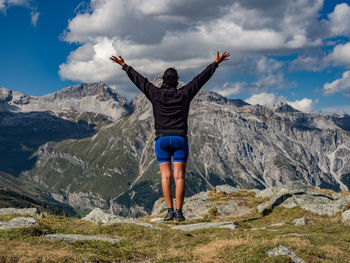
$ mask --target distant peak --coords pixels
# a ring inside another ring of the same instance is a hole
[[[196,97],[196,100],[200,101],[204,101],[213,102],[219,104],[226,104],[233,105],[237,107],[241,107],[249,104],[240,99],[230,99],[219,94],[219,93],[212,91],[202,89],[198,94]]]
[[[103,82],[99,81],[94,83],[82,83],[72,86],[67,87],[52,94],[49,94],[43,97],[54,99],[68,99],[75,98],[77,99],[85,97],[93,96],[97,96],[96,98],[100,101],[106,101],[112,99],[126,103],[127,99],[122,96],[116,89],[111,88]]]
[[[292,106],[285,102],[281,101],[279,102],[275,105],[273,106],[273,110],[276,112],[281,112],[279,113],[288,112],[300,112],[300,111],[292,107]]]

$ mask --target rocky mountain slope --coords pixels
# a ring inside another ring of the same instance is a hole
[[[154,152],[154,136],[152,106],[142,93],[130,102],[100,82],[92,85],[82,84],[39,98],[19,97],[3,89],[0,94],[1,105],[0,132],[2,140],[11,142],[1,149],[1,156],[7,156],[12,144],[20,137],[28,133],[13,151],[22,153],[34,136],[29,130],[39,127],[48,136],[43,140],[37,140],[24,159],[31,157],[31,163],[14,172],[13,165],[5,171],[18,175],[20,180],[33,183],[52,194],[52,197],[77,209],[88,212],[96,207],[108,209],[116,214],[138,216],[150,213],[155,201],[161,196],[160,175]],[[308,184],[338,191],[350,188],[350,115],[331,115],[309,114],[300,112],[285,104],[279,104],[274,107],[257,106],[250,105],[240,100],[231,100],[213,92],[201,90],[192,102],[189,119],[189,137],[190,151],[186,177],[186,192],[187,196],[213,188],[221,183],[239,187],[263,189],[268,186],[281,185],[293,180],[300,179]],[[16,121],[18,117],[27,114],[41,115],[31,126],[31,118],[26,118],[29,122]],[[41,121],[44,113],[54,120],[68,121],[69,126],[63,126],[58,122],[53,126],[50,121]],[[49,109],[52,104],[52,112],[28,112],[34,109],[38,110],[37,105],[44,105],[42,109]],[[45,125],[49,124],[56,128],[46,132]],[[53,136],[61,127],[64,134],[60,136]],[[61,107],[68,106],[70,110],[60,111]]]

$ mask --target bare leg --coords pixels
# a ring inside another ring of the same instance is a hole
[[[168,208],[173,208],[173,202],[172,183],[172,167],[171,162],[166,162],[162,163],[159,163],[159,164],[161,175],[162,189],[166,204]]]
[[[184,197],[185,195],[185,180],[186,166],[186,162],[174,162],[174,176],[176,188],[176,209],[182,209]]]

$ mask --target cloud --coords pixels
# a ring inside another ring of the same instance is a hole
[[[32,11],[31,14],[31,22],[34,27],[36,27],[40,13],[41,12],[36,12]]]
[[[5,13],[8,8],[12,6],[24,6],[30,8],[33,1],[34,0],[0,0],[0,11],[3,11]]]
[[[252,96],[245,100],[247,102],[250,104],[255,105],[259,104],[260,105],[266,105],[271,106],[275,104],[279,101],[285,100],[284,99],[283,97],[279,97],[277,98],[273,93],[269,93],[263,92],[261,93],[252,95]]]
[[[322,90],[323,90],[323,94],[327,96],[330,95],[337,94],[335,93],[343,92],[343,95],[346,97],[350,97],[350,71],[346,71],[342,74],[342,78],[334,80],[333,82],[329,83],[325,83]]]
[[[330,31],[331,31],[333,35],[338,36],[342,35],[346,36],[350,36],[350,26],[349,28],[350,20],[350,7],[349,5],[345,3],[341,3],[341,4],[336,5],[334,11],[330,14],[328,15],[329,19],[329,23]]]
[[[245,86],[247,86],[247,84],[243,82],[238,82],[232,83],[226,82],[221,89],[213,90],[215,91],[221,95],[227,97],[231,95],[238,95],[242,93]]]
[[[222,0],[219,4],[213,4],[211,0],[180,0],[176,1],[166,0],[161,1],[149,0],[94,0],[88,6],[79,7],[74,18],[70,20],[68,26],[63,35],[65,41],[80,43],[80,47],[68,57],[66,62],[62,63],[60,67],[60,75],[64,78],[75,80],[86,81],[90,80],[93,68],[109,68],[91,55],[88,61],[84,55],[84,61],[80,60],[82,52],[102,44],[98,42],[109,41],[117,54],[123,56],[126,61],[139,69],[145,74],[151,74],[155,75],[163,71],[165,67],[174,66],[187,72],[185,77],[195,74],[207,64],[214,60],[216,51],[228,50],[232,53],[231,60],[220,65],[227,73],[230,69],[231,74],[241,74],[252,75],[256,72],[248,69],[258,70],[256,63],[263,63],[264,58],[269,63],[266,55],[275,55],[288,54],[299,49],[318,47],[321,43],[322,37],[319,28],[321,21],[318,20],[319,12],[323,5],[323,0],[304,0],[300,1],[276,0],[269,1],[253,0]],[[281,65],[277,71],[257,72],[256,80],[246,84],[253,89],[266,91],[266,87],[279,88],[286,85]],[[105,74],[105,78],[100,81],[107,81],[116,80],[110,85],[118,85],[117,78]],[[229,84],[233,93],[238,92],[236,84]],[[220,84],[223,88],[225,83],[229,83],[229,79],[222,79]],[[244,65],[243,61],[247,61],[252,65]],[[86,74],[82,65],[86,64]],[[70,68],[74,71],[63,70]],[[103,76],[97,72],[96,76]]]
[[[289,64],[289,71],[302,71],[304,70],[316,72],[316,71],[320,71],[330,66],[344,66],[350,69],[350,42],[344,44],[340,44],[332,43],[334,46],[332,51],[328,55],[324,52],[319,52],[313,55],[300,55]]]
[[[293,101],[285,101],[294,108],[303,112],[309,113],[313,111],[315,107],[315,104],[319,101],[314,101],[308,98],[302,98],[304,99]]]
[[[255,105],[259,104],[260,105],[264,105],[271,106],[277,104],[278,102],[282,102],[287,103],[293,107],[294,108],[303,112],[305,112],[309,113],[313,111],[315,107],[315,104],[319,101],[314,101],[308,98],[304,98],[300,100],[290,101],[286,100],[285,97],[281,96],[276,97],[276,95],[272,93],[269,93],[263,92],[261,93],[253,95],[244,101],[248,102],[250,104]]]
[[[329,54],[326,60],[333,62],[336,65],[343,65],[350,68],[350,42],[345,44],[340,44],[334,47],[333,52]]]
[[[325,113],[329,114],[331,113],[342,114],[349,114],[350,116],[350,106],[348,105],[342,105],[338,106],[330,107],[320,109],[317,111],[321,113]]]
[[[302,71],[306,70],[307,71],[311,71],[315,72],[320,71],[326,67],[327,65],[325,61],[324,57],[318,56],[312,56],[308,55],[304,56],[305,55],[300,55],[289,64],[289,68],[287,68],[291,71]]]

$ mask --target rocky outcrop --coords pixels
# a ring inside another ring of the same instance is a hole
[[[239,202],[239,199],[233,197],[225,199],[225,203],[221,204],[222,203],[210,199],[209,192],[201,192],[190,197],[184,199],[184,203],[182,209],[185,215],[186,219],[190,220],[199,219],[203,219],[203,216],[211,213],[215,213],[219,217],[241,216],[242,215],[251,213],[253,209],[244,205]],[[151,215],[152,216],[165,216],[167,209],[166,204],[163,197],[155,202]],[[214,191],[223,192],[227,195],[235,192],[239,192],[240,190],[236,188],[232,187],[228,185],[221,185],[216,187]],[[176,200],[174,198],[173,202],[176,204]]]
[[[280,187],[272,187],[257,193],[255,197],[269,197],[270,200],[261,204],[257,207],[257,211],[267,215],[273,209],[278,206],[283,206],[289,208],[298,206],[307,211],[321,215],[333,215],[343,210],[350,202],[350,195],[336,193],[330,190],[326,193],[315,187],[304,184],[300,181],[292,182]]]

